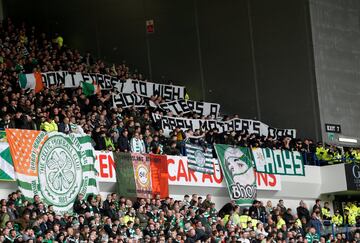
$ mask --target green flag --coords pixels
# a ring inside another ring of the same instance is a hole
[[[251,205],[254,199],[256,199],[257,193],[255,176],[253,167],[251,154],[249,148],[234,147],[229,145],[217,144],[216,143],[215,148],[228,189],[231,200],[234,200],[236,204],[241,205]]]
[[[84,95],[86,96],[90,96],[96,94],[100,92],[100,86],[95,84],[96,83],[82,82],[82,90]]]
[[[115,163],[117,181],[117,188],[119,195],[127,197],[133,198],[137,197],[136,186],[134,174],[133,167],[132,157],[130,153],[113,153]]]

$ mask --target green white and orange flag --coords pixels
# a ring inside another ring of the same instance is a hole
[[[83,93],[85,96],[89,96],[94,95],[100,93],[101,89],[100,90],[100,85],[95,83],[96,82],[91,83],[87,82],[82,82],[82,89]]]
[[[98,190],[96,178],[95,161],[94,149],[91,144],[91,138],[88,136],[81,136],[74,134],[67,135],[63,133],[54,132],[48,133],[40,131],[16,129],[6,129],[6,135],[9,144],[18,186],[27,200],[32,201],[34,196],[39,195],[42,201],[47,205],[53,205],[56,212],[63,213],[72,211],[73,203],[80,192],[86,197],[91,194],[97,194]]]
[[[152,198],[159,194],[161,198],[169,197],[168,182],[167,157],[163,155],[159,155],[132,153],[113,153],[114,159],[116,166],[117,184],[119,195],[121,196],[133,198]]]
[[[33,72],[35,73],[25,74],[19,74],[19,83],[21,88],[24,89],[28,89],[35,90],[35,93],[37,93],[41,91],[44,87],[42,80],[42,76],[40,72]]]

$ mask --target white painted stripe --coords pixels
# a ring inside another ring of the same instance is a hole
[[[34,197],[34,195],[33,191],[30,191],[25,189],[21,187],[19,187],[25,197],[32,198]]]
[[[17,179],[24,182],[28,182],[28,183],[34,180],[37,180],[38,177],[36,176],[25,175],[20,173],[16,173],[16,179]]]
[[[8,176],[15,180],[15,176],[14,167],[11,165],[6,161],[0,158],[0,169],[5,172]]]
[[[27,81],[25,89],[35,89],[36,83],[35,76],[32,72],[31,74],[26,74],[26,77]]]

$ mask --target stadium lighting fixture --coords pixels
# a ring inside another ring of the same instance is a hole
[[[351,138],[339,137],[339,141],[341,142],[352,143],[356,143],[359,141],[357,139],[353,138]]]

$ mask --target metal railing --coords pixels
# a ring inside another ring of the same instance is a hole
[[[348,158],[343,155],[341,158],[335,158],[328,160],[319,160],[314,152],[302,152],[302,154],[303,160],[305,165],[311,165],[320,166],[336,164],[345,163],[351,164],[352,163],[360,163],[360,160],[358,160],[354,158]]]
[[[340,235],[341,233],[343,240],[344,238],[347,240],[353,240],[356,232],[360,232],[360,227],[352,226],[344,225],[346,226],[336,226],[335,224],[331,224],[331,223],[327,226],[326,227],[324,223],[321,233],[321,236],[328,238],[331,236],[335,239],[339,233]]]

